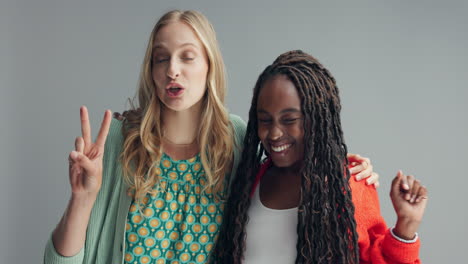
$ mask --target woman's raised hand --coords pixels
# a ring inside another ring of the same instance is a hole
[[[75,139],[75,150],[70,153],[69,158],[69,176],[73,195],[96,195],[100,189],[102,181],[102,165],[103,161],[104,147],[111,121],[111,110],[106,110],[96,141],[92,143],[91,134],[91,130],[87,108],[83,105],[80,109],[81,125],[82,136]]]
[[[419,180],[415,179],[412,175],[404,175],[402,171],[398,171],[398,172],[392,183],[390,195],[393,205],[397,215],[397,223],[394,230],[395,234],[400,237],[406,239],[412,239],[416,232],[423,217],[428,198],[427,194],[428,194],[426,187],[421,184]]]

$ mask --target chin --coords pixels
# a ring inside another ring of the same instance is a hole
[[[181,112],[188,109],[188,107],[181,106],[177,105],[168,105],[166,104],[165,106],[166,108],[176,112]]]
[[[282,159],[278,159],[272,158],[272,161],[275,166],[281,168],[286,168],[294,166],[297,162],[295,162],[288,160]]]
[[[170,110],[178,112],[183,111],[189,108],[183,101],[184,100],[179,100],[169,99],[171,100],[166,100],[162,101],[164,105],[164,107]]]
[[[183,98],[175,98],[177,99],[171,98],[164,98],[164,100],[161,100],[166,108],[167,108],[173,111],[178,112],[189,110],[193,108],[195,109],[201,105],[202,101],[203,100],[196,101],[190,100],[186,100],[182,97]]]
[[[285,156],[281,157],[275,157],[275,155],[269,155],[269,156],[271,159],[274,166],[278,168],[285,169],[291,169],[295,170],[299,169],[301,164],[302,164],[302,159],[297,159],[299,158],[295,156],[293,157],[289,157]]]

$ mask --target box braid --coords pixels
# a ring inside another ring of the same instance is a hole
[[[300,171],[301,179],[301,199],[298,208],[297,242],[296,246],[297,250],[296,263],[359,263],[358,238],[350,189],[348,181],[350,176],[347,166],[347,148],[344,141],[340,118],[341,108],[338,89],[334,77],[315,58],[299,50],[284,53],[262,72],[255,86],[252,100],[242,156],[226,207],[223,222],[218,239],[210,259],[212,263],[241,263],[245,249],[246,228],[251,189],[263,155],[268,155],[261,145],[257,132],[257,103],[260,90],[266,81],[277,75],[284,75],[293,83],[298,92],[304,117],[304,161]]]

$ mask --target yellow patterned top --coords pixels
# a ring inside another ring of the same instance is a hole
[[[187,263],[205,263],[212,248],[222,221],[222,215],[224,206],[222,202],[215,200],[213,195],[208,190],[202,192],[206,179],[199,155],[187,160],[173,160],[164,153],[161,160],[161,166],[156,170],[160,177],[160,181],[154,188],[155,192],[148,195],[143,199],[145,206],[139,210],[134,200],[129,211],[126,224],[125,263],[131,264],[162,263],[172,264]]]

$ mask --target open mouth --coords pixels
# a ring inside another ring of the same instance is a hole
[[[291,144],[283,144],[285,145],[275,146],[271,146],[271,150],[274,152],[280,153],[281,152],[282,152],[291,147]]]
[[[180,87],[170,87],[166,89],[167,94],[171,97],[175,97],[181,95],[184,89]]]

